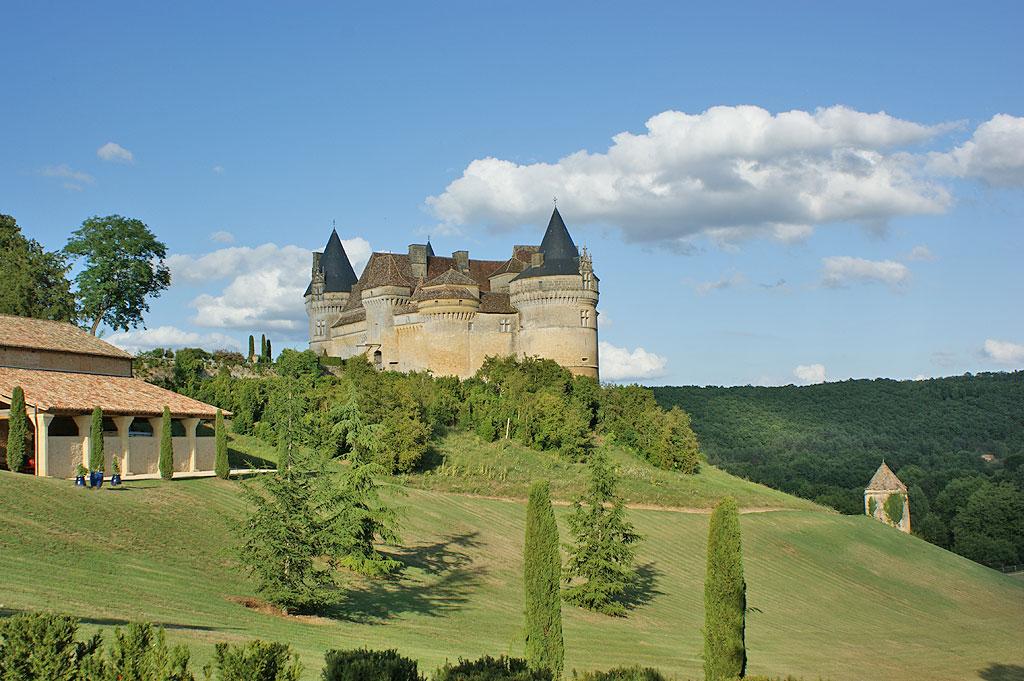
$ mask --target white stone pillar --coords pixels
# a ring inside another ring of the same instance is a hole
[[[126,476],[130,473],[130,444],[129,433],[134,417],[130,416],[117,416],[112,418],[116,426],[118,432],[120,451],[117,455],[121,457],[120,465],[121,471],[121,475]]]
[[[42,413],[36,412],[33,417],[35,431],[34,436],[36,465],[35,468],[37,476],[48,476],[48,428],[54,417],[52,414]]]
[[[87,469],[89,469],[89,460],[91,444],[91,415],[77,415],[73,417],[80,437],[82,441],[82,451],[81,464]]]
[[[196,464],[197,452],[197,428],[200,422],[200,418],[185,418],[181,420],[185,429],[189,454],[189,471],[193,472],[197,470]]]

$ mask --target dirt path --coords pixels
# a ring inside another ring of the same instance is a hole
[[[627,503],[626,508],[633,510],[645,510],[692,514],[710,515],[714,509],[708,508],[668,506],[662,506],[653,504],[635,503]],[[458,492],[443,492],[436,490],[422,490],[426,491],[432,491],[453,496],[496,501],[525,504],[528,500],[524,498],[486,495]],[[752,507],[739,509],[739,514],[762,513],[795,510],[800,510],[783,507]],[[563,507],[571,506],[571,502],[563,500],[552,500],[552,505]]]

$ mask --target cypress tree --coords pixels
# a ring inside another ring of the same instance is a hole
[[[261,363],[265,362],[267,354],[267,339],[265,334],[261,334],[261,341],[259,361]]]
[[[9,469],[14,472],[19,472],[24,465],[26,452],[26,440],[28,429],[28,421],[23,390],[19,385],[13,389],[10,407],[10,417],[7,445],[7,464]]]
[[[741,537],[737,504],[733,498],[727,496],[716,507],[710,519],[705,586],[704,666],[706,681],[720,681],[744,677],[746,665],[745,636],[745,620],[746,600],[741,547]]]
[[[558,530],[550,498],[548,481],[537,481],[530,489],[527,513],[524,559],[525,608],[526,624],[526,658],[532,669],[549,669],[556,680],[562,676],[564,649],[561,616],[561,596],[560,589],[561,567]]]
[[[267,363],[272,363],[273,360],[272,355],[272,349],[271,340],[268,338],[266,342],[266,359]]]
[[[103,414],[100,407],[95,407],[92,413],[90,427],[90,446],[89,467],[91,471],[97,472],[101,472],[105,471],[105,460],[103,430]]]
[[[247,358],[250,363],[254,362],[255,356],[254,336],[251,333],[248,338],[248,353]]]
[[[564,579],[570,586],[564,594],[567,601],[584,608],[611,615],[624,616],[626,607],[620,601],[635,578],[633,546],[640,538],[626,518],[625,503],[616,491],[617,477],[603,450],[599,448],[593,451],[588,460],[591,476],[588,490],[574,501],[574,509],[568,520],[574,543],[569,546],[569,557]]]
[[[169,409],[166,405],[163,410],[161,422],[160,448],[159,459],[159,470],[161,478],[168,480],[172,479],[173,475],[173,452],[172,429],[171,417]]]
[[[215,465],[215,472],[217,476],[223,479],[228,479],[230,475],[230,470],[227,447],[227,439],[222,410],[218,409],[216,414],[215,425],[216,454]]]

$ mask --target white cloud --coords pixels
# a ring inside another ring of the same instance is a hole
[[[220,231],[211,232],[210,239],[215,242],[225,244],[232,244],[235,240],[235,236],[229,231],[220,230]]]
[[[98,148],[96,153],[99,158],[105,161],[125,163],[130,164],[134,163],[134,157],[132,152],[118,144],[113,142],[109,142]]]
[[[910,277],[910,271],[905,264],[890,260],[876,261],[847,256],[833,256],[822,259],[823,269],[822,284],[827,287],[835,288],[844,287],[852,283],[884,283],[894,289],[898,289],[906,284]]]
[[[727,289],[739,286],[745,283],[746,279],[741,273],[733,272],[715,281],[705,282],[701,282],[695,286],[695,290],[698,295],[706,295],[710,292]]]
[[[1024,365],[1024,344],[1020,344],[1011,342],[992,339],[987,339],[984,344],[984,354],[991,360],[997,363],[1001,364],[1017,366]]]
[[[195,297],[190,304],[196,311],[192,322],[203,327],[251,330],[304,331],[306,326],[303,293],[309,282],[312,250],[293,245],[279,246],[269,243],[256,247],[227,247],[200,256],[186,255],[172,255],[167,260],[173,283],[199,285],[222,281],[228,282],[218,294],[203,293]],[[342,241],[357,273],[364,266],[372,250],[366,239],[356,238]]]
[[[906,259],[910,261],[935,261],[937,258],[929,248],[925,245],[917,245],[911,250]]]
[[[599,342],[600,371],[601,379],[612,382],[655,378],[664,376],[668,358],[646,351],[643,347],[638,347],[632,350],[615,346],[605,341]]]
[[[937,174],[978,179],[991,186],[1004,187],[1024,187],[1024,117],[1017,117],[1005,114],[998,114],[976,128],[970,140],[948,152],[929,154],[929,169]]]
[[[90,174],[72,169],[68,164],[60,164],[53,166],[46,166],[39,171],[39,174],[46,177],[57,178],[66,180],[63,184],[63,188],[74,191],[82,191],[85,185],[89,185],[93,184],[95,180]]]
[[[545,221],[552,195],[557,195],[564,214],[574,223],[600,223],[618,227],[628,241],[656,243],[672,248],[700,233],[722,243],[760,235],[787,241],[806,239],[816,225],[839,222],[857,222],[876,226],[896,216],[941,213],[951,204],[947,189],[919,175],[920,160],[900,149],[928,140],[951,126],[927,126],[880,113],[862,113],[842,106],[774,114],[755,106],[718,106],[696,115],[667,110],[647,120],[645,134],[619,133],[605,153],[578,151],[554,163],[520,164],[492,157],[474,160],[440,195],[427,198],[427,205],[445,226],[482,222],[500,228]]]
[[[215,174],[221,175],[225,172],[225,168],[223,166],[219,165],[214,165],[211,170]]]
[[[823,383],[826,379],[826,370],[824,365],[819,363],[807,365],[798,365],[793,371],[793,375],[801,382],[807,384]]]
[[[114,333],[105,337],[105,340],[129,352],[134,354],[160,347],[165,348],[200,347],[208,350],[221,349],[237,349],[242,348],[238,340],[221,333],[202,334],[183,330],[173,326],[161,326],[156,328]]]

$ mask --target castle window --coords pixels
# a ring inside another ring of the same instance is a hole
[[[473,322],[469,322],[468,325],[468,330],[473,332],[474,324]]]
[[[580,318],[581,326],[588,327],[590,326],[590,309],[584,309],[580,311]]]
[[[511,330],[511,322],[507,319],[502,319],[499,323],[500,332],[505,333],[509,333]]]
[[[583,272],[583,283],[585,287],[589,287],[591,285],[592,277],[591,272]]]
[[[322,336],[326,334],[326,322],[323,320],[317,320],[315,327],[315,334],[318,336]]]

